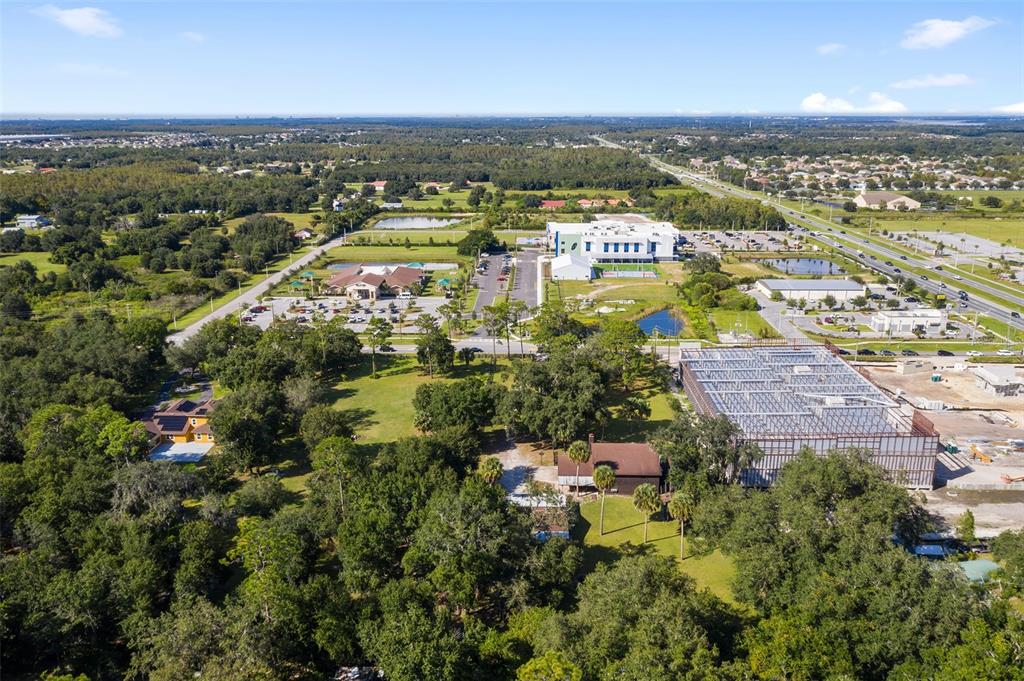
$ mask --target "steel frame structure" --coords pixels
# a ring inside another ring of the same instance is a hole
[[[820,456],[837,449],[859,448],[869,450],[872,459],[887,471],[893,480],[912,488],[932,488],[939,440],[930,422],[915,410],[910,416],[868,379],[836,355],[834,346],[790,343],[759,343],[743,346],[682,351],[679,364],[683,386],[698,413],[725,416],[737,426],[744,441],[755,443],[764,451],[764,457],[753,466],[740,472],[741,483],[751,486],[767,486],[773,483],[783,465],[797,456],[801,448],[809,447]]]

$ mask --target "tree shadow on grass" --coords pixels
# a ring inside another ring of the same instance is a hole
[[[372,410],[364,408],[349,408],[339,410],[346,420],[352,426],[353,430],[358,431],[368,428],[379,423],[372,417],[377,413]]]

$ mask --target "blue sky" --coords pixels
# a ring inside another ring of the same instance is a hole
[[[562,4],[542,2],[122,2],[0,2],[2,114],[316,115],[814,113],[1024,113],[1024,2],[573,2]]]

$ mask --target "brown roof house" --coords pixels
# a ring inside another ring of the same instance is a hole
[[[593,487],[593,467],[604,464],[609,466],[615,471],[616,479],[615,486],[611,491],[623,494],[631,494],[640,484],[651,483],[660,491],[663,471],[661,461],[657,453],[647,443],[608,443],[594,442],[592,434],[589,440],[591,454],[589,461],[580,465],[578,484],[582,487]],[[566,456],[558,456],[558,485],[568,487],[575,487],[577,483],[576,474],[576,464]]]
[[[351,300],[375,300],[381,297],[398,295],[413,292],[413,287],[421,283],[423,275],[420,269],[404,266],[383,266],[369,267],[359,264],[337,271],[326,283],[328,291],[337,294],[343,294]]]

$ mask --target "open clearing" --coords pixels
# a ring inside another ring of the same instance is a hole
[[[648,543],[641,547],[643,540],[643,516],[633,506],[630,497],[609,495],[605,501],[604,536],[599,533],[600,502],[596,495],[581,503],[581,518],[571,533],[584,544],[584,569],[588,572],[599,563],[610,563],[621,557],[626,550],[644,550],[675,558],[679,555],[679,524],[673,520],[661,520],[660,513],[653,516],[648,525]],[[706,588],[727,602],[735,603],[730,585],[735,573],[735,566],[731,560],[717,550],[706,556],[691,556],[679,562],[682,571],[694,579],[699,588]]]
[[[0,267],[13,265],[22,260],[26,260],[32,263],[36,268],[38,274],[45,274],[49,272],[63,273],[67,267],[63,264],[53,263],[49,262],[50,252],[24,252],[6,255],[0,255]]]

